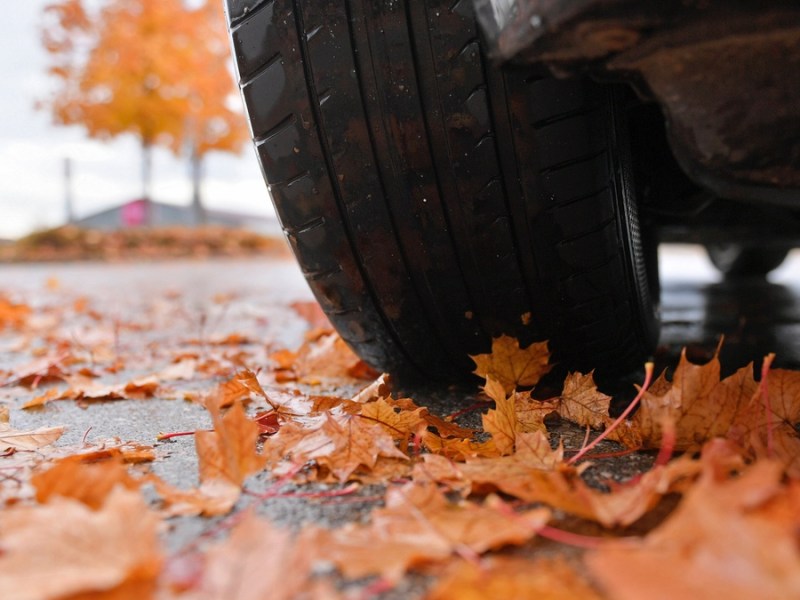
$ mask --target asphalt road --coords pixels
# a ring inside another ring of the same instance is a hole
[[[700,358],[714,352],[720,337],[724,335],[721,357],[724,372],[731,372],[751,361],[758,362],[769,352],[776,353],[775,367],[800,368],[800,250],[793,251],[782,266],[764,279],[725,281],[709,264],[703,252],[694,247],[669,246],[660,251],[660,268],[662,275],[662,325],[661,346],[673,358],[683,346],[688,346],[688,352]]]
[[[200,339],[213,352],[221,352],[212,342],[233,333],[248,338],[253,360],[258,360],[260,348],[296,347],[301,341],[306,324],[288,306],[292,301],[312,299],[298,270],[289,260],[263,260],[147,263],[143,264],[55,264],[0,267],[0,291],[30,303],[43,314],[58,309],[52,305],[88,296],[98,314],[119,316],[115,322],[126,325],[114,333],[114,344],[142,362],[127,367],[144,373],[165,356],[159,353],[176,337]],[[709,265],[704,255],[695,248],[669,248],[661,252],[663,341],[659,355],[661,363],[673,362],[684,345],[694,357],[708,356],[716,347],[720,334],[727,336],[722,355],[724,368],[729,372],[772,351],[777,354],[776,365],[800,367],[800,252],[767,281],[725,282]],[[95,439],[113,437],[153,444],[159,432],[191,430],[208,426],[206,411],[195,404],[167,399],[94,403],[83,409],[73,402],[56,402],[39,411],[12,410],[12,425],[19,429],[65,424],[69,428],[60,443],[77,444],[82,438]],[[280,524],[296,527],[308,522],[331,524],[360,519],[365,512],[359,502],[324,504],[293,499],[275,499],[262,504],[258,510]],[[159,459],[153,466],[155,472],[175,485],[186,487],[197,484],[196,458],[190,437],[156,445]],[[180,549],[214,524],[207,519],[175,518],[165,541],[171,550]],[[8,370],[21,360],[15,349],[16,340],[3,338],[0,344],[0,368]],[[434,398],[435,409],[444,413],[465,403],[464,394],[443,391]],[[413,579],[391,597],[414,597],[418,588]],[[24,400],[0,395],[0,402],[17,406]],[[86,327],[76,322],[75,337],[86,333]],[[626,468],[637,469],[631,461],[617,473],[624,478]],[[197,384],[200,391],[210,386],[208,380]],[[265,476],[252,486],[267,485]]]

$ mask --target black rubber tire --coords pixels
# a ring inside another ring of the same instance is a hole
[[[715,267],[727,277],[732,278],[741,278],[764,277],[783,263],[791,248],[783,246],[760,246],[745,244],[707,244],[706,251],[710,260]]]
[[[491,337],[508,333],[525,343],[549,338],[557,361],[574,368],[620,374],[639,367],[658,339],[656,300],[650,296],[629,169],[627,136],[614,89],[581,80],[559,80],[532,74],[529,70],[497,69],[484,56],[470,0],[227,0],[227,13],[242,92],[258,154],[280,221],[312,290],[342,337],[366,360],[381,370],[448,378],[463,376],[475,367],[466,355],[488,351]]]

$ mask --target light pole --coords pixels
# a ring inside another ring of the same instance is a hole
[[[72,160],[68,157],[64,157],[64,168],[63,172],[64,176],[64,205],[66,220],[68,224],[74,223],[73,199],[72,190]]]

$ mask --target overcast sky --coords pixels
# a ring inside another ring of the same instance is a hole
[[[140,154],[136,138],[127,136],[111,143],[89,141],[80,127],[57,127],[52,125],[49,114],[33,109],[36,99],[45,97],[54,84],[45,74],[46,57],[39,40],[39,27],[43,7],[52,0],[25,0],[21,2],[7,2],[4,17],[0,22],[0,198],[0,238],[16,237],[37,228],[62,223],[65,217],[64,204],[63,163],[65,157],[70,157],[73,164],[73,194],[75,211],[78,217],[140,196]],[[272,209],[252,148],[248,143],[239,157],[217,153],[208,155],[204,195],[208,207],[221,208],[256,214],[272,214]],[[188,204],[191,192],[187,164],[160,150],[154,153],[153,199],[178,204]]]

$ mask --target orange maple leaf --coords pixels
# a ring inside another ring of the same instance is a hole
[[[265,457],[258,453],[256,446],[260,434],[259,425],[247,417],[240,402],[235,402],[224,415],[215,405],[217,401],[212,398],[207,404],[211,413],[214,431],[198,431],[195,435],[201,482],[217,480],[228,482],[236,486],[241,486],[246,477],[262,469],[265,463]]]
[[[482,418],[484,431],[491,434],[495,448],[503,455],[511,454],[514,450],[518,427],[515,399],[515,394],[507,395],[504,387],[500,381],[494,379],[491,374],[487,374],[486,379],[485,393],[495,401],[495,409],[490,409]]]
[[[374,510],[369,525],[350,524],[333,531],[321,530],[316,543],[322,556],[333,562],[347,578],[358,578],[378,573],[394,582],[408,569],[428,563],[444,561],[461,548],[477,553],[507,545],[523,543],[532,538],[537,530],[549,520],[550,514],[547,509],[537,509],[516,513],[495,496],[482,505],[469,502],[451,503],[434,485],[410,483],[404,486],[390,489],[386,496],[386,508]]]
[[[800,484],[796,481],[782,483],[783,467],[776,462],[760,461],[736,477],[730,477],[727,469],[720,470],[716,464],[706,462],[703,475],[686,493],[683,501],[665,523],[651,533],[640,543],[627,548],[611,547],[593,552],[586,558],[590,570],[609,595],[619,599],[648,598],[656,599],[717,597],[730,599],[769,598],[800,598],[800,554],[795,534],[800,524]]]
[[[273,467],[277,467],[287,458],[291,459],[292,465],[312,461],[332,474],[337,480],[346,481],[359,469],[370,470],[375,467],[380,457],[408,460],[407,455],[397,448],[393,437],[383,425],[356,415],[323,413],[321,424],[306,427],[296,422],[290,422],[283,426],[279,432],[264,442],[265,451]]]
[[[227,539],[215,545],[205,554],[200,579],[190,591],[189,598],[235,598],[239,600],[260,600],[266,598],[273,600],[290,600],[305,597],[303,593],[312,585],[310,581],[312,561],[316,550],[303,541],[303,536],[296,540],[289,530],[279,529],[249,511],[236,525]]]
[[[588,426],[594,429],[599,429],[608,425],[612,421],[609,417],[609,408],[611,397],[600,392],[597,388],[592,374],[571,373],[566,377],[558,408],[558,412],[561,417],[580,426]]]
[[[36,450],[53,443],[61,437],[65,430],[64,426],[52,427],[43,427],[32,430],[15,430],[6,422],[0,422],[0,454],[10,451],[27,451]]]
[[[519,557],[489,556],[478,564],[462,560],[452,565],[443,577],[426,596],[426,600],[466,600],[542,598],[549,600],[600,600],[601,596],[586,580],[584,576],[562,557],[544,557],[529,559]]]
[[[518,437],[516,452],[510,456],[469,459],[457,467],[465,480],[472,482],[474,492],[487,492],[497,490],[528,502],[541,502],[571,514],[609,526],[630,525],[654,507],[664,494],[675,490],[686,480],[697,474],[699,465],[688,457],[675,460],[664,466],[658,466],[633,481],[612,487],[610,493],[592,489],[580,477],[581,469],[574,469],[563,464],[563,448],[552,450],[546,436],[541,431],[530,434],[523,434]]]
[[[549,363],[550,356],[546,342],[534,343],[523,349],[519,348],[519,343],[515,338],[505,335],[492,340],[492,349],[491,353],[471,356],[476,365],[474,373],[486,379],[490,376],[497,380],[503,387],[507,393],[513,392],[517,386],[528,387],[535,385],[552,367]]]
[[[380,399],[364,404],[359,413],[361,417],[383,425],[386,430],[396,441],[407,442],[411,434],[427,423],[425,417],[427,410],[420,407],[412,411],[398,409],[396,412],[395,407],[381,397]]]
[[[60,497],[52,498],[45,506],[19,506],[0,511],[0,545],[4,549],[0,556],[0,598],[41,598],[98,597],[102,593],[118,593],[115,597],[134,598],[152,597],[162,561],[158,537],[158,518],[148,508],[139,494],[118,486],[112,490],[101,507],[95,510],[76,500]]]
[[[140,484],[130,476],[120,456],[116,455],[100,461],[93,460],[79,454],[61,459],[48,469],[34,474],[30,481],[36,490],[36,498],[41,503],[45,503],[55,497],[73,498],[96,510],[102,507],[114,487],[121,486],[131,490],[137,490]]]
[[[24,304],[16,303],[13,302],[3,295],[0,295],[0,329],[7,326],[18,329],[24,325],[30,315],[31,311],[30,307]]]

